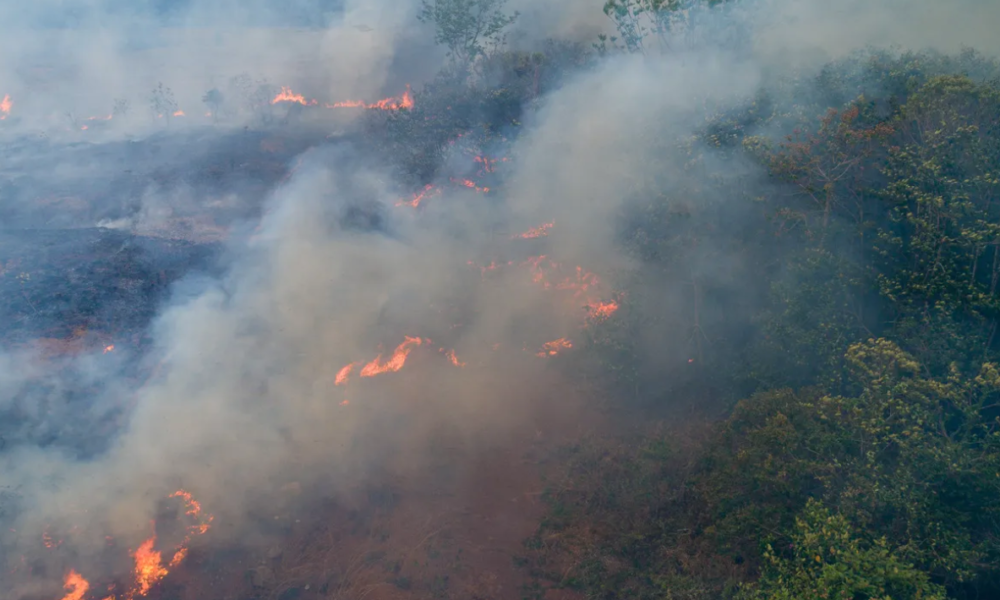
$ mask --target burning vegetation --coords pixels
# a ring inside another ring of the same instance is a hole
[[[428,0],[416,11],[448,52],[438,74],[425,80],[401,67],[412,22],[399,27],[367,63],[331,58],[330,78],[283,68],[280,86],[243,74],[192,91],[158,82],[151,93],[99,101],[90,116],[51,117],[44,87],[9,83],[0,103],[0,132],[8,148],[0,182],[0,527],[0,600],[445,598],[485,600],[684,597],[692,600],[798,598],[985,598],[999,596],[1000,346],[1000,208],[1000,61],[985,54],[864,50],[829,63],[789,66],[787,56],[815,56],[806,36],[776,37],[800,51],[764,49],[750,2],[611,0],[603,9],[616,35],[536,41],[502,0]],[[819,1],[800,5],[796,23],[836,23]],[[326,43],[382,32],[376,27],[339,24]]]

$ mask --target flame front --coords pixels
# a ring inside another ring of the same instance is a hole
[[[554,356],[563,350],[572,348],[573,346],[571,341],[565,338],[559,338],[559,339],[548,342],[543,345],[542,350],[537,353],[537,356],[541,357]]]
[[[9,94],[5,94],[3,98],[0,102],[0,120],[4,120],[10,113],[12,106],[12,102]]]
[[[466,363],[460,361],[457,356],[455,350],[451,349],[446,352],[446,356],[453,365],[457,367],[465,367]]]
[[[48,549],[53,549],[58,547],[62,544],[63,540],[57,540],[53,539],[51,535],[47,529],[43,533],[42,537],[43,545]]]
[[[294,93],[290,87],[282,86],[280,91],[271,102],[272,104],[276,104],[284,102],[297,103],[304,106],[317,104],[317,100],[311,100],[307,101],[303,95]]]
[[[461,179],[451,178],[452,182],[465,187],[479,192],[486,193],[490,191],[490,187],[479,187],[474,181],[467,179]]]
[[[398,206],[409,206],[414,208],[418,208],[422,201],[430,197],[439,193],[439,191],[433,184],[428,184],[422,191],[414,196],[412,200],[401,200],[395,204]]]
[[[82,600],[90,587],[89,582],[74,570],[70,570],[65,577],[64,588],[69,591],[61,600]]]
[[[350,363],[339,370],[335,378],[335,385],[339,386],[344,385],[348,382],[350,374],[352,373],[354,369],[359,363]]]
[[[178,490],[168,497],[183,500],[186,515],[192,518],[193,523],[187,526],[184,538],[176,548],[168,565],[164,566],[162,553],[154,548],[158,537],[155,533],[141,544],[133,554],[134,564],[133,572],[134,584],[123,596],[124,600],[133,600],[138,597],[146,596],[155,584],[162,580],[169,573],[169,569],[176,567],[186,558],[188,551],[187,545],[193,536],[203,534],[207,531],[212,520],[212,516],[203,513],[200,503],[189,493],[184,490]],[[77,571],[71,570],[66,577],[64,587],[70,592],[61,600],[82,600],[89,589],[89,584]],[[117,600],[113,594],[103,600]]]
[[[139,546],[134,555],[135,561],[135,570],[136,588],[134,593],[140,596],[144,596],[148,593],[152,586],[168,574],[168,570],[162,565],[162,554],[153,548],[157,537],[154,535]]]
[[[182,489],[175,492],[170,495],[171,498],[180,498],[184,501],[186,510],[185,514],[194,518],[195,523],[187,527],[188,534],[183,541],[182,546],[188,543],[192,534],[202,535],[207,532],[213,519],[212,515],[203,515],[200,503],[188,492]]]
[[[328,108],[361,108],[370,109],[389,110],[410,109],[415,105],[409,85],[406,85],[405,90],[401,96],[397,98],[386,98],[373,103],[367,103],[357,100],[353,100],[343,101],[324,105]]]
[[[611,317],[619,309],[619,303],[613,301],[603,302],[598,301],[587,303],[588,312],[587,319],[592,322],[598,322],[603,321]]]
[[[385,363],[382,362],[382,354],[380,354],[372,361],[364,366],[360,373],[360,377],[372,377],[389,372],[396,372],[404,367],[407,357],[414,347],[422,344],[423,340],[418,337],[405,336],[405,341],[396,348],[391,358]]]
[[[555,225],[551,221],[550,223],[546,223],[534,228],[530,229],[524,233],[512,236],[512,239],[532,239],[547,236],[550,229]]]

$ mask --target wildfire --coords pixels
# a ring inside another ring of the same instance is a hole
[[[168,570],[162,565],[162,554],[153,548],[156,541],[155,535],[141,544],[134,554],[135,562],[136,594],[143,597],[148,593],[152,586],[168,574]]]
[[[276,104],[284,102],[298,103],[304,106],[318,104],[316,100],[306,100],[303,95],[294,93],[290,87],[282,86],[280,91],[271,102],[272,104]]]
[[[382,363],[382,354],[379,354],[375,359],[364,366],[360,372],[360,377],[372,377],[389,372],[396,372],[403,368],[409,354],[415,346],[420,345],[425,341],[418,337],[405,336],[405,341],[396,348],[391,358],[386,362]]]
[[[410,109],[415,105],[409,85],[407,84],[404,93],[399,97],[386,98],[373,103],[366,103],[362,101],[355,100],[343,101],[324,105],[328,108],[358,108],[387,110]]]
[[[356,100],[351,100],[324,104],[324,108],[356,108],[390,110],[396,110],[404,108],[412,108],[415,104],[408,84],[403,94],[399,97],[386,98],[373,103]],[[270,103],[274,105],[281,103],[295,103],[304,106],[315,106],[319,104],[316,99],[307,99],[301,94],[295,93],[289,86],[282,86],[279,92]]]
[[[587,322],[599,322],[605,320],[615,313],[619,307],[619,303],[614,300],[600,300],[601,283],[598,277],[593,273],[585,270],[578,266],[575,271],[575,277],[569,276],[563,278],[553,285],[549,277],[549,273],[557,273],[560,267],[558,263],[550,260],[544,255],[527,259],[523,264],[529,268],[533,282],[540,285],[545,289],[553,289],[572,292],[574,298],[582,298],[587,309]]]
[[[339,370],[335,378],[335,385],[345,385],[348,381],[350,375],[353,371],[356,366],[361,363],[350,363]]]
[[[573,346],[571,341],[565,338],[559,338],[559,339],[548,342],[543,345],[542,350],[535,354],[540,357],[557,356],[562,350],[571,349]]]
[[[465,367],[466,363],[460,361],[457,356],[454,350],[452,349],[445,352],[446,356],[453,365],[457,367]],[[444,352],[443,347],[440,351]]]
[[[109,121],[113,119],[113,114],[110,114],[106,116],[95,116],[88,117],[84,120],[88,122],[99,121]],[[89,125],[84,124],[79,128],[83,131],[89,130]]]
[[[184,541],[185,545],[190,539],[190,533],[201,535],[208,531],[210,524],[213,519],[212,515],[203,515],[200,503],[188,492],[182,489],[171,494],[169,498],[179,498],[184,501],[186,510],[185,514],[194,518],[197,523],[188,526],[188,534]]]
[[[554,222],[549,222],[534,228],[532,228],[525,232],[517,235],[512,236],[512,239],[532,239],[547,236],[550,229],[554,226]]]
[[[184,502],[186,515],[193,518],[194,523],[186,527],[186,533],[181,543],[177,546],[169,563],[164,567],[162,552],[155,549],[157,538],[155,533],[138,547],[133,554],[134,564],[134,586],[123,595],[124,600],[133,600],[137,597],[146,596],[155,584],[162,580],[169,573],[169,569],[176,567],[186,558],[188,551],[187,545],[193,535],[198,535],[206,533],[213,516],[203,514],[200,503],[189,493],[184,490],[178,490],[168,497],[179,498]],[[64,587],[70,592],[61,600],[82,600],[89,589],[89,583],[76,571],[71,570],[66,577]],[[112,595],[103,600],[115,600],[116,596]]]
[[[486,187],[479,187],[474,181],[467,179],[461,179],[451,178],[452,182],[465,187],[479,192],[486,193],[490,191],[490,188]]]
[[[90,587],[89,582],[74,570],[70,570],[65,577],[64,588],[69,591],[61,600],[82,600]]]
[[[417,209],[422,201],[432,196],[436,195],[441,192],[433,184],[427,184],[421,192],[415,195],[412,200],[401,200],[395,204],[398,206],[410,206]]]
[[[0,102],[0,120],[4,120],[10,113],[12,106],[12,102],[9,94],[5,94],[3,98]]]
[[[481,272],[481,276],[485,279],[487,272],[493,271],[498,269],[504,266],[509,266],[513,265],[513,261],[509,261],[505,263],[498,263],[495,261],[491,261],[490,265],[478,266]],[[474,262],[470,261],[467,261],[467,264],[471,266],[476,266]]]
[[[619,306],[617,302],[613,301],[607,302],[596,302],[587,304],[588,314],[588,319],[597,322],[605,320],[609,318],[618,310]]]
[[[183,548],[178,549],[168,565],[173,568],[180,564],[183,561],[187,554],[187,548]]]
[[[114,344],[110,344],[104,348],[103,353],[106,354],[111,352],[115,350],[115,346]]]
[[[53,549],[58,547],[62,544],[62,540],[54,540],[48,530],[44,530],[42,537],[43,545],[49,549]]]

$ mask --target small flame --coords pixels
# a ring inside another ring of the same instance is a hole
[[[543,345],[542,350],[537,353],[537,356],[542,357],[553,356],[557,355],[561,351],[567,349],[571,349],[573,346],[571,341],[565,338],[559,338],[559,339],[548,342]]]
[[[498,263],[495,261],[491,261],[490,265],[479,266],[478,268],[480,269],[482,278],[486,278],[486,273],[492,271],[496,270],[504,266],[508,266],[513,265],[513,261],[509,261],[505,263]],[[467,261],[467,264],[471,266],[476,266],[474,262],[470,261]]]
[[[54,540],[48,530],[44,530],[42,537],[43,544],[46,548],[51,549],[59,547],[62,544],[63,540]]]
[[[409,84],[407,84],[405,90],[401,96],[397,98],[386,98],[370,104],[357,100],[350,100],[324,105],[328,108],[363,108],[368,109],[391,110],[408,109],[413,108],[414,102]]]
[[[10,113],[12,106],[12,102],[9,94],[5,94],[3,98],[0,102],[0,120],[4,120]]]
[[[61,600],[82,600],[90,587],[89,582],[74,570],[70,570],[66,575],[63,587],[69,591]]]
[[[452,349],[446,352],[446,356],[453,365],[457,367],[465,367],[466,363],[460,361],[457,356],[454,350]]]
[[[103,353],[106,354],[115,350],[115,346],[114,344],[110,344],[104,348]]]
[[[318,104],[316,100],[309,100],[307,101],[303,95],[294,93],[290,87],[282,86],[280,91],[271,102],[271,104],[277,104],[283,102],[297,103],[305,106]]]
[[[588,314],[587,319],[593,322],[600,322],[609,318],[618,310],[619,306],[617,302],[613,301],[606,302],[596,301],[592,301],[587,304]]]
[[[172,568],[178,566],[184,559],[187,555],[188,548],[181,547],[175,554],[168,565]]]
[[[398,346],[389,361],[382,363],[382,354],[380,354],[372,361],[364,366],[360,373],[361,377],[371,377],[388,372],[397,372],[403,367],[408,356],[413,347],[421,345],[424,341],[420,338],[416,337],[405,336],[405,341]]]
[[[335,378],[335,385],[344,385],[348,382],[350,374],[352,373],[354,369],[359,363],[351,363],[345,366],[339,370]]]
[[[401,200],[396,203],[396,206],[410,206],[417,209],[422,201],[430,197],[438,194],[441,190],[436,189],[434,185],[428,183],[421,192],[415,195],[412,200]]]
[[[486,193],[490,191],[490,188],[486,187],[479,187],[476,183],[471,180],[467,179],[461,179],[451,178],[452,182],[474,190],[479,192]]]
[[[511,159],[507,157],[493,158],[478,155],[473,157],[474,161],[482,165],[482,169],[480,169],[479,174],[492,173],[496,171],[496,163],[501,162],[507,162]]]
[[[176,110],[172,115],[172,116],[177,117],[181,117],[185,116],[185,114],[183,110]]]
[[[549,222],[528,230],[524,233],[512,236],[512,239],[532,239],[547,236],[550,229],[555,226],[553,222]]]
[[[191,534],[202,535],[207,532],[213,519],[212,515],[203,515],[200,503],[187,491],[181,489],[171,494],[170,498],[180,498],[184,501],[186,509],[185,514],[189,516],[194,517],[197,522],[188,526],[189,535],[185,537],[184,544],[188,543]]]

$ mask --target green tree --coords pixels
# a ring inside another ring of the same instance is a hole
[[[506,14],[503,10],[507,0],[423,0],[418,18],[421,22],[433,24],[435,28],[435,42],[446,46],[454,65],[463,68],[468,68],[479,58],[498,49],[505,41],[504,30],[517,19],[519,13]]]
[[[949,376],[939,379],[923,377],[921,365],[891,341],[879,339],[851,346],[846,358],[851,384],[859,393],[851,396],[824,396],[816,392],[767,392],[740,403],[728,421],[696,485],[707,505],[706,528],[721,543],[752,557],[760,541],[778,547],[789,542],[790,518],[814,498],[849,521],[852,528],[886,539],[897,556],[950,586],[994,574],[1000,536],[1000,423],[996,416],[1000,394],[1000,371],[990,362],[969,375],[954,368]]]
[[[765,553],[765,567],[761,579],[754,585],[747,587],[742,595],[746,600],[918,600],[942,600],[946,597],[944,588],[931,582],[928,575],[902,559],[883,537],[872,541],[864,540],[843,516],[832,513],[817,502],[810,501],[797,521],[789,552],[779,553],[769,546]]]

